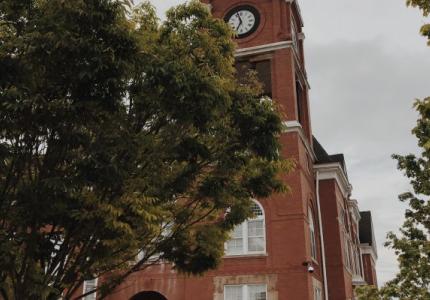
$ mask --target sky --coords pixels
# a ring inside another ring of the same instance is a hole
[[[310,101],[313,133],[330,154],[344,153],[347,165],[349,178],[354,188],[351,196],[359,201],[360,209],[372,211],[379,256],[377,268],[379,282],[383,283],[394,277],[397,269],[396,257],[393,252],[383,246],[387,232],[397,230],[402,224],[405,205],[396,200],[399,194],[411,190],[408,181],[396,167],[396,162],[390,157],[394,153],[401,154],[418,153],[417,143],[411,131],[418,117],[412,107],[414,99],[430,96],[430,47],[426,46],[426,40],[417,33],[425,20],[417,9],[406,7],[405,0],[363,0],[359,1],[345,0],[299,0],[304,21],[306,67],[311,88]],[[184,2],[183,0],[151,0],[161,18],[169,7]]]

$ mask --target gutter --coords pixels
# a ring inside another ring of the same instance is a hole
[[[323,282],[324,288],[324,295],[325,295],[324,299],[327,300],[329,299],[328,296],[327,273],[326,268],[326,263],[325,248],[323,231],[322,222],[319,191],[319,172],[317,169],[316,174],[316,195],[318,214],[319,224],[321,251],[322,260],[322,264],[324,283]]]

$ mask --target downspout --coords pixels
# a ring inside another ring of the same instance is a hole
[[[326,263],[325,248],[323,230],[322,224],[321,209],[320,203],[319,186],[319,172],[317,169],[316,174],[316,192],[317,206],[318,212],[319,226],[321,250],[322,260],[322,264],[324,283],[324,296],[325,294],[324,300],[328,300],[328,291],[327,278]]]

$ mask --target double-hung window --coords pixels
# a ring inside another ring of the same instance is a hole
[[[252,209],[254,214],[254,218],[247,220],[241,224],[236,226],[233,231],[230,239],[226,244],[226,255],[236,255],[259,254],[265,253],[266,249],[265,228],[265,222],[264,213],[262,208],[257,202],[253,202]]]
[[[224,288],[224,300],[267,300],[267,286],[264,284],[245,284],[243,285],[226,285]]]

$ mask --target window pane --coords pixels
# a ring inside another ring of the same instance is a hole
[[[225,294],[224,296],[224,300],[244,300],[242,296],[242,286],[225,286],[225,291],[224,289]]]
[[[266,300],[266,285],[252,285],[248,286],[248,296],[249,300]]]
[[[311,252],[312,258],[317,259],[317,251],[315,235],[314,231],[311,231]]]
[[[236,238],[242,238],[243,236],[243,225],[241,224],[236,226],[235,227],[233,231],[231,236],[233,239]]]
[[[227,251],[226,249],[227,254],[234,254],[243,253],[243,239],[232,239],[227,242]]]
[[[263,84],[263,88],[264,94],[270,97],[272,97],[272,93],[271,66],[271,61],[269,60],[263,60],[265,61],[260,61],[255,63],[255,69],[257,72],[257,76],[259,81]]]
[[[322,290],[320,288],[316,287],[314,289],[314,300],[322,300]]]
[[[260,237],[256,238],[249,238],[248,241],[248,250],[249,252],[264,251],[265,247],[265,242],[264,238]]]
[[[94,280],[89,280],[85,281],[84,286],[83,294],[85,294],[96,289],[96,279],[92,279]],[[83,299],[86,300],[95,300],[96,298],[96,293],[94,293],[84,297]]]
[[[263,213],[260,207],[260,206],[255,203],[253,203],[251,207],[252,212],[254,213],[255,217],[259,217],[263,216]]]
[[[244,252],[243,231],[243,224],[241,224],[236,226],[231,234],[231,239],[227,242],[226,247],[226,253],[229,254],[241,254]]]
[[[248,221],[248,236],[251,237],[264,237],[264,224],[263,220],[254,220],[252,221]]]

